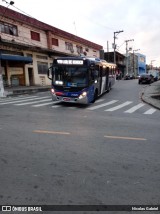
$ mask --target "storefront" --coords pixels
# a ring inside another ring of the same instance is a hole
[[[23,56],[19,55],[1,54],[0,53],[1,66],[3,78],[3,82],[5,87],[10,86],[25,86],[26,81],[25,80],[25,64],[30,63],[32,63],[32,58],[30,57]]]

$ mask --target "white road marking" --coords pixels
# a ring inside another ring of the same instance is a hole
[[[11,104],[15,103],[24,102],[30,100],[40,99],[42,98],[35,96],[31,96],[33,97],[24,98],[20,99],[22,98],[16,99],[18,100],[9,101],[1,103],[0,104],[0,105]]]
[[[127,113],[133,113],[134,112],[145,105],[146,104],[141,103],[131,108],[124,112]]]
[[[153,108],[152,108],[147,111],[143,113],[145,114],[152,114],[157,110]]]
[[[61,107],[59,105],[56,105],[52,106],[52,108],[56,108]]]
[[[31,106],[34,107],[39,107],[48,105],[53,104],[54,104],[53,101],[52,102],[44,103]]]
[[[128,101],[126,102],[125,102],[122,104],[109,109],[103,111],[114,111],[124,107],[131,104],[132,102],[133,101]]]
[[[5,102],[18,101],[19,100],[32,98],[39,97],[37,96],[22,96],[24,97],[20,97],[12,98],[14,97],[10,98],[12,97],[6,98],[5,98],[2,100],[0,100],[0,103],[4,103],[5,100]]]
[[[31,104],[43,102],[50,101],[52,99],[48,98],[50,99],[42,99],[41,97],[41,100],[31,101],[33,102],[28,102],[16,104],[13,104],[17,106],[22,106]]]
[[[94,102],[97,103],[104,101],[104,99],[99,99]]]
[[[117,100],[112,100],[112,101],[105,103],[95,106],[88,108],[87,109],[89,110],[93,110],[106,106],[113,104],[119,101]]]

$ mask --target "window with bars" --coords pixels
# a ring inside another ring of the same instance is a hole
[[[52,38],[52,45],[56,46],[60,46],[59,45],[58,39],[54,38]]]
[[[72,43],[66,42],[65,43],[66,50],[71,50],[69,51],[74,52],[73,45]]]
[[[40,33],[39,33],[32,31],[31,32],[31,39],[36,41],[40,41]]]
[[[41,62],[37,62],[38,72],[38,74],[47,74],[48,68],[48,63]]]
[[[0,32],[3,33],[15,36],[18,36],[18,31],[17,26],[13,25],[8,23],[0,22]]]
[[[83,54],[83,48],[82,47],[77,45],[76,47],[77,49],[77,53],[81,54],[82,52]]]

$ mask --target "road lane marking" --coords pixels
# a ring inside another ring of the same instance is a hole
[[[23,102],[27,101],[32,100],[42,99],[42,97],[29,97],[31,98],[26,98],[20,99],[13,101],[9,101],[1,103],[0,104],[1,105],[10,104]],[[48,95],[47,97],[49,97]],[[45,98],[44,96],[43,98]]]
[[[124,103],[109,109],[103,110],[106,111],[114,111],[124,107],[131,104],[133,102],[131,101],[126,101],[128,102],[124,102]]]
[[[50,98],[46,99],[42,99],[42,98],[39,100],[28,102],[17,104],[13,104],[17,106],[22,106],[31,104],[43,102],[50,101],[51,99]]]
[[[141,103],[131,108],[124,112],[127,113],[133,113],[134,112],[145,105],[146,104]]]
[[[2,103],[6,102],[4,103],[8,102],[21,100],[26,99],[35,98],[39,96],[24,96],[22,97],[18,97],[14,98],[8,97],[10,98],[5,98],[2,100],[0,100],[0,103]]]
[[[104,99],[99,99],[94,102],[97,103],[104,101]]]
[[[143,113],[145,114],[152,114],[157,110],[153,108],[152,108],[147,111]]]
[[[32,132],[36,133],[40,133],[49,134],[53,134],[66,135],[70,135],[70,133],[68,132],[60,132],[54,131],[40,130],[35,130]]]
[[[95,106],[88,108],[86,109],[90,110],[94,110],[105,106],[113,104],[119,101],[117,100],[112,100],[112,101],[105,103]]]
[[[53,104],[54,104],[53,101],[51,102],[40,104],[34,105],[31,107],[39,107],[48,105]]]
[[[129,137],[115,136],[111,136],[105,135],[107,136],[103,136],[106,138],[115,139],[119,139],[130,140],[134,140],[145,141],[148,139],[142,138],[137,138]]]

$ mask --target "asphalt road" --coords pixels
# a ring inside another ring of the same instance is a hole
[[[159,138],[160,116],[160,111],[153,108],[140,100],[140,93],[144,85],[138,85],[136,80],[132,80],[124,81],[117,81],[111,92],[100,97],[96,103],[88,106],[61,103],[44,105],[39,106],[44,102],[36,103],[36,99],[50,99],[43,97],[50,96],[48,92],[5,99],[0,101],[0,200],[1,204],[33,204],[41,205],[48,204],[53,205],[58,204],[73,205],[77,204],[84,205],[99,205],[103,204],[110,205],[133,205],[137,204],[142,205],[155,205],[159,203],[160,195],[160,182],[159,178],[160,172],[160,142]],[[32,96],[37,96],[30,100],[26,101],[27,97],[32,98]],[[22,103],[27,105],[17,105]]]

